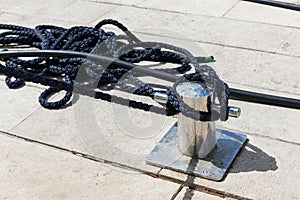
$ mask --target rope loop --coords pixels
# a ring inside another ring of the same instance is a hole
[[[72,91],[66,91],[64,97],[62,97],[62,99],[52,102],[49,101],[49,98],[54,95],[62,91],[56,88],[50,87],[40,94],[39,98],[39,102],[44,108],[51,109],[58,109],[65,105],[71,98],[72,96]],[[69,76],[66,76],[65,78],[65,82],[67,83],[71,83],[71,80]]]
[[[6,51],[11,47],[26,48],[41,50],[58,50],[79,52],[108,57],[156,70],[162,72],[172,74],[179,77],[172,87],[149,81],[145,81],[146,75],[136,71],[123,68],[115,63],[107,63],[107,61],[95,61],[86,57],[63,57],[42,55],[29,59],[20,57],[0,58],[0,73],[7,75],[5,82],[9,88],[19,88],[25,85],[25,81],[41,84],[50,87],[40,94],[39,101],[42,106],[48,109],[59,109],[70,101],[73,91],[85,95],[92,96],[107,101],[111,101],[147,111],[152,111],[160,114],[173,115],[181,113],[196,120],[207,121],[220,119],[223,121],[227,120],[228,96],[229,92],[227,84],[220,80],[216,73],[210,66],[198,64],[208,62],[213,57],[194,57],[188,50],[169,44],[154,42],[144,42],[140,40],[121,23],[112,19],[101,20],[95,27],[77,26],[66,28],[50,25],[40,25],[33,28],[4,24],[0,24],[0,47],[4,47]],[[178,96],[175,89],[178,84],[185,81],[195,81],[203,83],[213,90],[213,103],[220,108],[217,114],[213,112],[199,112],[186,105]],[[168,97],[168,102],[162,104],[163,108],[131,100],[127,101],[119,97],[112,97],[102,91],[116,89],[137,95],[154,98],[156,92],[165,92]],[[104,29],[105,25],[112,25],[124,32],[120,34]],[[50,97],[62,91],[66,94],[59,100],[51,102]]]

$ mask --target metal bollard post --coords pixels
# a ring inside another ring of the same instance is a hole
[[[199,158],[204,158],[213,150],[216,145],[216,135],[215,122],[207,122],[197,121],[185,116],[181,112],[178,116],[178,147],[180,151],[184,154],[188,156]],[[211,103],[212,93],[206,86],[201,84],[197,82],[185,82],[179,84],[176,88],[176,90],[183,102],[196,110],[206,112],[210,111],[211,107]]]
[[[160,141],[149,154],[145,160],[148,164],[178,171],[192,175],[200,176],[212,180],[221,180],[224,176],[229,167],[247,139],[247,135],[234,132],[228,130],[216,129],[214,121],[205,122],[192,119],[179,112],[178,116],[178,120],[166,133]],[[217,114],[221,109],[217,106],[212,104],[213,91],[200,82],[185,82],[179,84],[175,87],[176,92],[184,103],[196,110],[204,112],[212,111]],[[230,106],[227,107],[228,117],[238,118],[241,112],[241,108]],[[166,93],[156,92],[154,95],[154,100],[159,103],[164,104],[168,102],[168,97]]]

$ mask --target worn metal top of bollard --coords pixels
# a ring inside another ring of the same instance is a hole
[[[211,93],[207,87],[202,84],[201,84],[197,82],[184,82],[177,85],[176,90],[180,96],[186,97],[189,98],[200,98],[205,97],[211,95]]]

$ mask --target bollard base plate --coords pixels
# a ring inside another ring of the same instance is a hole
[[[147,164],[154,165],[159,167],[166,168],[184,173],[201,177],[212,180],[218,181],[222,180],[226,172],[237,155],[240,150],[247,139],[246,135],[225,130],[216,129],[217,145],[208,156],[202,159],[194,158],[184,155],[178,150],[177,123],[175,123],[167,133],[150,153],[146,159]]]

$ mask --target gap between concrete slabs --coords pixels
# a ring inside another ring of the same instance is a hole
[[[223,198],[231,198],[236,199],[247,200],[248,198],[237,195],[227,192],[221,190],[217,190],[212,188],[201,185],[197,185],[175,178],[163,175],[158,172],[159,173],[153,173],[129,166],[124,165],[119,163],[113,162],[96,157],[83,153],[77,151],[73,151],[65,148],[45,143],[20,136],[10,133],[2,131],[0,131],[0,134],[10,137],[16,138],[22,140],[24,140],[24,142],[28,142],[40,145],[49,147],[61,151],[70,153],[76,156],[77,156],[97,162],[106,164],[127,170],[132,170],[140,173],[146,175],[150,176],[154,178],[158,178],[167,181],[179,184],[179,185],[193,188],[195,190],[212,195],[214,195]],[[176,193],[172,196],[176,197]]]

